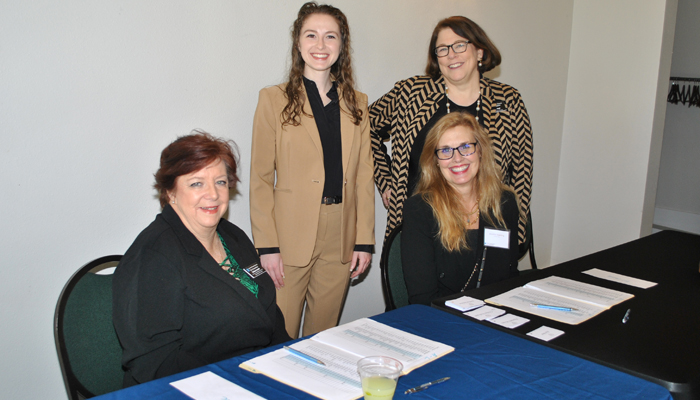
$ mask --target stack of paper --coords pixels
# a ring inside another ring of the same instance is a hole
[[[326,365],[320,365],[296,356],[283,349],[274,351],[242,363],[240,367],[255,373],[261,373],[286,384],[321,398],[333,400],[350,400],[362,397],[362,389],[356,365],[358,360],[367,356],[382,355],[394,358],[402,362],[405,374],[454,350],[452,347],[399,330],[369,319],[364,318],[322,332],[309,339],[294,343],[291,347],[323,362]]]
[[[634,297],[632,294],[617,291],[568,279],[553,276],[540,280],[531,282],[523,287],[516,288],[500,295],[487,299],[486,302],[494,305],[505,306],[568,324],[576,325],[593,317],[615,305]],[[532,304],[548,305],[563,308],[570,308],[571,311],[537,308]]]

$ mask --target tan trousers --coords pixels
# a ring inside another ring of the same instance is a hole
[[[283,313],[288,334],[293,338],[298,337],[304,303],[306,302],[306,307],[304,313],[303,336],[314,334],[337,325],[340,313],[349,283],[350,271],[350,263],[341,263],[340,260],[341,205],[321,205],[316,242],[312,256],[308,265],[300,267],[296,266],[284,265],[284,287],[277,291],[277,303]]]

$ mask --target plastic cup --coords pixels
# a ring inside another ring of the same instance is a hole
[[[402,363],[395,359],[383,356],[369,356],[358,361],[358,372],[361,378],[362,387],[365,400],[392,400],[396,388],[397,380],[403,369]]]

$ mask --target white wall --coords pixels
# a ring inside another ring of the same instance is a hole
[[[6,176],[0,198],[2,209],[1,309],[0,354],[6,362],[0,371],[7,398],[55,398],[64,396],[52,335],[52,318],[56,300],[65,281],[81,264],[105,254],[121,254],[159,210],[152,184],[160,150],[177,136],[198,127],[236,140],[241,150],[243,183],[231,205],[229,219],[249,232],[247,181],[252,118],[259,88],[283,81],[289,43],[288,30],[301,1],[251,2],[124,1],[99,4],[91,1],[45,2],[4,1],[0,15],[0,121],[2,140],[0,164]],[[389,89],[394,81],[422,72],[430,31],[439,18],[462,13],[480,22],[501,49],[505,59],[498,78],[521,89],[534,123],[538,150],[559,142],[571,13],[571,2],[535,1],[526,5],[496,0],[487,6],[473,1],[382,1],[335,1],[347,14],[352,27],[358,83],[373,101]],[[558,161],[557,145],[537,155],[535,201],[533,205],[542,237],[538,245],[549,248],[555,183],[551,177]],[[383,312],[377,253],[369,276],[350,290],[343,321]],[[378,200],[377,239],[381,242],[385,216]],[[539,24],[542,19],[551,20],[550,30]],[[543,67],[541,59],[557,60]],[[546,264],[548,251],[541,252]]]
[[[665,122],[663,142],[654,220],[655,225],[670,227],[700,234],[700,172],[700,157],[697,152],[700,147],[700,109],[679,104],[668,104]],[[670,76],[700,78],[700,26],[697,22],[700,17],[700,2],[693,0],[679,0]],[[667,82],[666,92],[670,89],[670,84]]]
[[[152,184],[161,149],[178,136],[198,127],[235,140],[241,149],[243,182],[231,204],[229,219],[249,232],[247,181],[252,117],[260,88],[283,81],[289,43],[288,30],[302,1],[275,1],[213,0],[205,2],[174,0],[95,2],[86,0],[48,1],[2,0],[0,14],[0,167],[5,176],[0,194],[0,244],[0,339],[0,379],[6,398],[60,398],[65,395],[56,357],[51,324],[56,300],[66,280],[80,265],[101,255],[122,253],[159,210]],[[501,50],[505,62],[489,75],[519,88],[525,100],[535,132],[535,180],[532,206],[539,266],[549,266],[551,253],[563,259],[577,253],[569,243],[579,241],[565,227],[582,226],[586,235],[598,236],[608,218],[617,226],[593,245],[607,248],[622,237],[638,235],[647,165],[637,155],[640,150],[649,159],[652,118],[643,116],[653,112],[654,79],[659,70],[659,53],[665,0],[644,0],[643,7],[633,2],[537,0],[432,0],[345,0],[332,2],[346,12],[352,28],[358,84],[372,101],[391,88],[395,81],[423,72],[430,31],[440,18],[461,13],[480,23]],[[351,288],[342,321],[383,312],[378,265],[379,248],[367,279]],[[618,153],[624,153],[624,174],[634,181],[630,191],[616,184],[627,179],[601,177],[602,187],[588,193],[581,190],[592,182],[585,170],[605,175]],[[603,189],[618,193],[636,208],[622,218],[597,215],[609,200],[614,211],[623,205],[603,195]],[[592,158],[580,150],[580,142],[589,135],[613,142],[614,148]],[[380,244],[386,216],[377,197],[377,239]],[[629,102],[596,103],[612,93],[628,93]],[[596,207],[589,213],[582,203],[586,195]],[[594,215],[596,224],[587,227],[582,215]],[[620,54],[606,47],[612,41]]]
[[[665,89],[671,57],[662,58],[672,46],[676,7],[676,0],[621,0],[612,2],[605,0],[576,0],[574,10],[561,158],[557,193],[552,262],[557,263],[638,238],[641,233],[651,232],[654,196],[649,201],[649,191],[655,192],[656,176],[661,145],[662,123],[665,111]],[[663,89],[660,89],[660,76],[664,78]]]

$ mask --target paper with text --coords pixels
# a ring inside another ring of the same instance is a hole
[[[634,297],[634,295],[555,276],[531,282],[523,287],[516,288],[486,300],[487,303],[504,306],[564,323],[575,325],[585,321],[599,314],[614,305]],[[572,308],[571,311],[558,310],[533,307],[532,304],[538,304]]]
[[[485,303],[481,300],[466,296],[463,296],[456,299],[446,301],[445,305],[463,312],[467,311],[483,306]]]
[[[264,400],[266,399],[253,393],[209,371],[197,375],[170,383],[174,387],[186,395],[196,400]]]
[[[576,300],[593,304],[607,309],[615,305],[634,297],[632,294],[622,292],[602,287],[555,276],[550,277],[528,283],[525,287]]]
[[[384,355],[400,360],[404,366],[403,374],[444,355],[454,350],[452,347],[399,330],[366,318],[323,331],[309,339],[294,343],[292,347],[324,362],[325,366],[297,357],[282,348],[242,363],[239,367],[257,373],[261,373],[279,381],[323,399],[336,400],[352,400],[362,396],[361,384],[356,365],[360,358],[373,355]]]
[[[526,334],[528,335],[544,341],[549,341],[555,338],[564,334],[564,331],[545,326],[541,326],[541,327],[534,330]]]
[[[583,273],[603,279],[620,283],[641,288],[646,289],[657,285],[657,283],[636,278],[631,277],[624,275],[602,270],[595,268],[588,270],[583,272]]]
[[[499,317],[489,320],[491,322],[498,325],[511,329],[518,327],[530,321],[529,319],[525,318],[512,314],[506,314]]]

